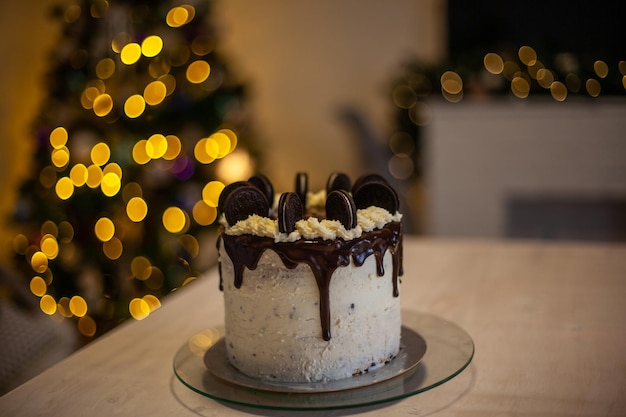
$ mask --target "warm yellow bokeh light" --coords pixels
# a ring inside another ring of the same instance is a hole
[[[217,153],[216,158],[222,158],[229,154],[232,148],[231,146],[230,137],[224,133],[219,131],[209,136],[209,141],[215,142],[217,146]]]
[[[142,95],[136,94],[129,97],[125,102],[124,107],[124,111],[126,115],[130,118],[136,118],[140,116],[145,111],[146,103]]]
[[[162,82],[166,87],[166,96],[170,95],[175,91],[176,87],[176,81],[175,77],[170,74],[166,74],[159,77],[158,80]]]
[[[149,105],[155,106],[161,103],[165,98],[167,94],[167,87],[161,80],[157,80],[150,83],[145,87],[143,95],[145,102]]]
[[[148,140],[145,146],[146,153],[150,158],[155,159],[161,158],[167,151],[168,142],[165,136],[161,134],[153,134]]]
[[[492,74],[499,74],[503,72],[504,66],[504,62],[501,56],[495,53],[487,53],[484,57],[483,61],[485,69]]]
[[[456,95],[461,93],[463,88],[463,83],[461,77],[455,72],[451,71],[447,71],[441,76],[441,80],[442,91],[443,91],[449,94]]]
[[[57,127],[51,132],[49,137],[50,143],[54,149],[59,149],[65,146],[67,142],[68,138],[68,134],[67,130],[63,127]]]
[[[598,97],[600,94],[601,90],[601,86],[599,82],[595,79],[588,79],[585,84],[586,90],[589,95],[593,97]]]
[[[198,60],[191,63],[188,67],[186,72],[186,76],[187,80],[194,84],[198,84],[203,82],[209,77],[210,71],[210,65],[206,61]]]
[[[222,182],[218,181],[211,181],[206,184],[202,191],[202,196],[203,200],[208,206],[213,207],[218,207],[218,202],[219,196],[224,188],[226,186]]]
[[[79,317],[83,317],[87,313],[88,309],[87,302],[80,296],[76,295],[70,298],[69,304],[69,308],[73,315]]]
[[[102,170],[99,166],[94,164],[95,165],[90,165],[87,169],[87,179],[86,184],[91,188],[95,188],[99,186],[101,182],[103,174]]]
[[[57,182],[55,187],[55,191],[58,197],[62,199],[62,200],[66,200],[70,198],[73,194],[74,190],[74,185],[72,181],[69,177],[61,177]]]
[[[58,311],[63,317],[68,318],[72,317],[72,314],[69,307],[69,301],[71,300],[67,297],[63,297],[58,301],[57,305]]]
[[[115,232],[115,226],[112,220],[106,217],[101,217],[103,218],[98,219],[95,225],[94,230],[96,236],[100,241],[105,242],[110,240],[114,236]]]
[[[59,246],[57,241],[55,237],[51,234],[47,234],[42,237],[40,244],[40,248],[43,253],[47,256],[47,258],[51,260],[56,258],[59,252]]]
[[[132,153],[133,159],[137,164],[143,165],[149,162],[151,159],[150,155],[148,155],[146,147],[148,140],[142,139],[135,143],[133,147]]]
[[[121,187],[121,181],[118,175],[114,172],[110,172],[103,175],[100,186],[102,191],[105,196],[112,197],[118,193]]]
[[[120,53],[120,58],[123,63],[127,65],[131,65],[137,62],[141,56],[142,51],[141,46],[137,43],[127,43],[122,49]]]
[[[553,98],[558,101],[564,101],[567,97],[568,92],[567,91],[567,87],[562,82],[556,81],[554,82],[553,82],[550,88],[550,91]]]
[[[528,46],[523,46],[519,48],[518,53],[518,58],[519,56],[521,62],[528,66],[530,66],[534,65],[537,59],[537,55],[535,51],[532,47]]]
[[[96,66],[96,74],[98,78],[103,80],[110,78],[114,74],[115,70],[115,62],[110,58],[105,58],[100,60]]]
[[[53,315],[56,313],[57,309],[57,304],[54,298],[50,295],[44,295],[40,300],[40,308],[45,314],[49,315]]]
[[[552,84],[554,81],[554,75],[549,69],[541,68],[537,71],[536,76],[536,78],[539,83],[542,87],[547,89],[551,88]]]
[[[530,90],[530,86],[529,82],[525,78],[518,76],[513,79],[511,83],[511,90],[516,97],[521,98],[525,98],[529,96]]]
[[[143,299],[139,298],[135,298],[130,301],[129,306],[129,311],[132,317],[137,320],[142,320],[147,317],[150,313],[150,305]]]
[[[193,208],[192,213],[194,219],[199,225],[206,226],[212,224],[216,220],[217,216],[217,211],[216,207],[212,207],[207,205],[202,199],[195,204]]]
[[[131,271],[132,276],[140,280],[145,280],[149,278],[151,271],[152,266],[150,261],[145,257],[141,256],[137,256],[132,260],[130,265]]]
[[[149,294],[146,295],[141,298],[147,303],[149,307],[151,312],[161,307],[161,302],[156,296]]]
[[[220,160],[216,169],[217,177],[221,179],[225,183],[230,183],[248,178],[253,175],[254,167],[253,161],[249,153],[243,150],[237,150],[228,155],[228,157]]]
[[[606,78],[607,74],[608,76],[609,68],[605,61],[599,60],[598,60],[594,62],[594,70],[597,76],[601,78]]]
[[[203,164],[208,164],[214,161],[215,157],[212,156],[207,152],[208,138],[203,138],[198,140],[194,148],[194,156],[197,161]]]
[[[179,27],[190,22],[194,18],[195,14],[195,9],[190,5],[182,5],[173,8],[169,10],[166,16],[166,23],[171,27]]]
[[[183,210],[178,207],[168,207],[164,212],[162,216],[162,221],[163,225],[168,232],[173,233],[178,233],[182,231],[187,224],[187,215]]]
[[[92,109],[94,105],[95,99],[103,93],[96,87],[92,86],[86,88],[81,95],[81,105],[86,109]]]
[[[144,39],[141,45],[141,51],[144,56],[149,57],[154,57],[158,55],[162,51],[163,45],[163,40],[159,36],[155,35],[151,35]]]
[[[44,253],[40,251],[36,251],[32,256],[30,261],[32,269],[36,272],[41,273],[45,272],[48,268],[48,258]]]
[[[123,245],[121,241],[116,237],[112,237],[111,239],[103,243],[103,251],[105,255],[108,259],[113,260],[117,260],[121,255],[123,251]]]
[[[113,162],[106,165],[103,170],[103,175],[105,175],[109,173],[113,173],[114,174],[120,179],[122,178],[123,173],[122,169],[119,164]]]
[[[29,287],[31,292],[35,295],[39,297],[42,297],[46,294],[47,290],[47,286],[45,281],[39,276],[35,276],[31,279]]]
[[[53,149],[51,153],[51,161],[56,167],[61,168],[65,167],[69,162],[70,156],[69,149],[64,146],[57,149]]]
[[[166,137],[167,145],[167,149],[162,158],[166,160],[172,160],[179,156],[182,148],[182,145],[180,140],[177,136],[173,135],[167,135]]]
[[[143,220],[147,215],[148,207],[145,201],[140,197],[132,197],[128,202],[126,207],[126,211],[128,218],[134,222],[139,222]]]
[[[238,142],[237,134],[232,130],[227,128],[222,128],[224,129],[219,129],[218,132],[219,133],[225,134],[229,139],[230,143],[230,149],[228,153],[232,152],[236,149]]]
[[[79,163],[75,165],[71,168],[69,176],[75,186],[78,187],[83,186],[86,182],[88,178],[88,171],[85,165]]]
[[[106,94],[99,94],[93,102],[93,110],[96,115],[100,117],[103,117],[109,114],[113,108],[113,101],[111,95],[104,93]]]
[[[93,337],[96,333],[97,328],[96,323],[92,317],[88,316],[84,316],[79,318],[77,325],[78,331],[84,336],[89,337]]]
[[[107,163],[110,158],[111,152],[109,147],[105,142],[100,142],[93,146],[90,153],[91,160],[96,166],[101,166]]]

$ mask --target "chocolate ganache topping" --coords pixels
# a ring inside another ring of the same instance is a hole
[[[384,276],[385,272],[383,260],[387,251],[391,252],[393,265],[392,278],[393,297],[399,297],[398,277],[403,275],[402,256],[402,224],[398,221],[390,221],[382,227],[363,232],[357,239],[344,239],[340,237],[329,239],[318,238],[308,239],[303,238],[293,241],[277,241],[273,238],[250,234],[230,235],[222,231],[217,243],[218,249],[221,241],[234,266],[234,287],[241,288],[244,269],[254,270],[265,250],[271,249],[279,256],[286,268],[293,269],[303,262],[309,266],[316,280],[320,296],[320,317],[323,339],[327,341],[331,339],[330,325],[331,320],[329,287],[332,275],[337,268],[349,265],[352,261],[356,267],[361,267],[369,256],[375,256],[377,276]],[[382,195],[388,210],[397,210],[397,206],[389,207],[388,201],[398,201],[395,191],[386,184],[381,183],[379,188],[375,185],[367,187],[369,193]],[[368,204],[376,204],[376,196],[358,196],[360,201],[366,200]],[[231,200],[229,206],[238,206],[232,200],[236,197],[237,189],[226,198]],[[220,290],[223,290],[223,283],[220,263]],[[353,212],[356,207],[348,207],[345,209]],[[390,199],[389,192],[394,194]],[[300,180],[304,177],[299,175]]]

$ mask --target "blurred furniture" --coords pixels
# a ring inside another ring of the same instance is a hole
[[[622,241],[626,240],[626,159],[626,102],[623,98],[582,99],[557,102],[549,98],[541,99],[534,98],[524,100],[514,99],[468,100],[455,104],[439,101],[428,102],[432,112],[432,122],[424,129],[427,195],[427,231],[435,236],[494,237],[529,237],[555,239]]]
[[[327,415],[471,415],[597,416],[626,414],[626,303],[626,244],[582,244],[527,241],[519,242],[492,240],[443,240],[410,237],[405,240],[404,261],[406,273],[402,280],[401,293],[403,309],[427,312],[456,323],[472,336],[476,349],[473,361],[460,375],[436,388],[409,398],[382,406],[323,412]],[[205,276],[166,298],[161,308],[141,322],[127,322],[45,372],[0,398],[0,416],[67,415],[109,416],[114,415],[238,416],[243,415],[317,415],[300,412],[278,412],[227,405],[202,396],[185,387],[173,374],[172,361],[177,351],[192,335],[223,322],[223,300],[218,288],[218,273],[214,268]]]

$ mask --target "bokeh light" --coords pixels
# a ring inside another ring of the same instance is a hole
[[[149,57],[154,57],[158,55],[161,51],[163,47],[163,40],[159,36],[155,35],[151,35],[144,39],[141,45],[141,52],[144,56]]]
[[[58,197],[63,200],[67,200],[73,195],[74,191],[74,185],[72,181],[69,177],[61,177],[57,182],[55,187],[55,191]]]
[[[67,130],[63,127],[56,127],[51,133],[49,137],[50,142],[51,146],[55,149],[59,149],[64,147],[68,140],[68,134]]]
[[[192,214],[194,219],[198,224],[203,226],[207,226],[211,224],[216,220],[217,216],[217,208],[207,205],[203,200],[199,200],[194,206],[192,210]]]
[[[210,71],[210,66],[206,61],[198,60],[191,63],[188,67],[186,73],[186,77],[191,83],[198,84],[203,82],[209,77]]]
[[[104,93],[97,96],[93,102],[93,110],[96,115],[100,117],[103,117],[107,115],[112,111],[113,107],[113,101],[112,97],[108,94]]]
[[[95,225],[94,230],[96,236],[100,241],[105,242],[109,240],[114,236],[115,232],[115,226],[112,220],[106,217],[101,217],[103,218],[98,219]]]
[[[143,96],[146,103],[153,106],[160,104],[165,98],[167,94],[167,89],[166,84],[159,80],[156,80],[147,85],[144,91]]]
[[[110,78],[115,72],[116,67],[115,62],[110,58],[104,58],[100,60],[96,66],[96,76],[100,79],[104,80]]]
[[[138,320],[142,320],[146,318],[150,313],[150,306],[144,299],[140,298],[135,298],[130,301],[129,306],[129,310],[130,314],[134,319]]]
[[[31,292],[35,295],[39,297],[43,297],[46,294],[47,290],[47,286],[45,281],[39,276],[34,276],[31,280],[29,286]]]
[[[225,184],[219,181],[209,181],[204,187],[202,191],[202,196],[204,203],[210,207],[217,207],[220,194],[225,187]]]
[[[168,141],[164,135],[160,134],[153,134],[147,141],[145,145],[146,154],[152,159],[156,159],[160,158],[164,156],[167,150],[168,146]]]
[[[128,202],[126,207],[126,211],[128,218],[134,222],[139,222],[143,220],[147,214],[148,210],[147,203],[140,197],[132,197]]]
[[[73,315],[78,317],[82,317],[87,314],[88,308],[87,304],[84,298],[78,295],[76,295],[70,298],[69,304],[69,308]]]
[[[57,309],[57,304],[55,300],[51,295],[47,294],[40,299],[40,308],[45,314],[49,315],[53,315],[56,313]]]
[[[131,65],[137,62],[141,56],[142,51],[141,46],[137,43],[127,43],[122,49],[120,53],[120,58],[122,62],[127,65]]]
[[[126,115],[130,118],[136,118],[142,115],[146,107],[146,103],[143,96],[138,94],[136,94],[127,98],[124,104],[124,111]]]
[[[109,147],[105,142],[100,142],[93,146],[90,153],[90,157],[92,162],[97,166],[101,166],[107,163],[111,156],[111,152]]]
[[[178,207],[168,207],[164,212],[162,216],[162,221],[163,225],[168,232],[173,233],[178,233],[184,230],[187,224],[187,215],[183,210]]]

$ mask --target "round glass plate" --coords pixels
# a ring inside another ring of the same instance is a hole
[[[209,348],[204,357],[204,363],[207,369],[214,375],[228,382],[244,387],[267,391],[287,393],[323,393],[358,388],[378,383],[398,376],[415,368],[426,352],[426,342],[421,336],[412,330],[403,326],[401,330],[401,339],[400,350],[394,359],[390,362],[368,372],[344,379],[323,382],[297,383],[266,381],[246,376],[230,365],[227,359],[226,348],[224,338],[220,338],[216,343]]]
[[[208,349],[221,339],[222,330],[216,328],[208,330],[193,336],[181,346],[175,356],[173,365],[175,375],[185,386],[198,393],[218,401],[244,406],[268,409],[299,410],[313,410],[336,409],[374,405],[397,400],[421,393],[442,384],[456,376],[468,366],[474,356],[474,344],[472,338],[461,328],[453,323],[433,315],[403,309],[402,314],[404,331],[411,331],[424,339],[427,346],[424,356],[416,367],[384,381],[373,383],[360,387],[328,392],[277,392],[245,386],[222,379],[207,369],[204,359]]]

